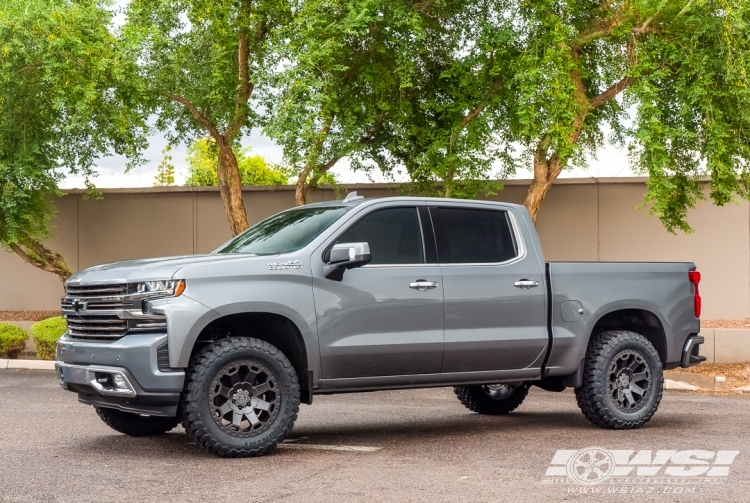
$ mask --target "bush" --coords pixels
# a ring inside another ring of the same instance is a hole
[[[44,360],[54,360],[56,355],[55,350],[57,340],[66,332],[67,328],[66,322],[63,317],[59,316],[46,319],[36,323],[31,326],[31,331],[35,342],[37,357]]]
[[[18,354],[24,349],[29,334],[23,329],[15,325],[4,323],[0,323],[0,358],[17,358]]]

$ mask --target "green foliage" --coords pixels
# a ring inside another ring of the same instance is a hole
[[[282,0],[131,0],[127,8],[127,21],[123,32],[127,50],[140,61],[139,72],[147,86],[152,109],[157,112],[156,127],[167,133],[173,143],[190,142],[207,134],[207,129],[184,104],[174,98],[179,97],[190,102],[211,125],[221,132],[227,131],[238,117],[241,121],[236,131],[241,134],[244,127],[258,118],[246,100],[238,99],[240,63],[238,56],[241,31],[248,36],[248,65],[251,70],[251,90],[263,84],[264,69],[278,63],[267,58],[267,37],[279,24],[283,24],[291,16],[289,3]],[[238,135],[229,139],[235,141]]]
[[[634,168],[649,176],[647,202],[669,231],[690,231],[686,213],[704,194],[698,181],[710,176],[709,198],[718,205],[749,196],[750,132],[750,2],[739,0],[604,2],[585,0],[567,1],[477,0],[473,2],[431,2],[427,8],[446,7],[435,14],[441,27],[428,29],[429,41],[419,55],[408,85],[400,84],[397,112],[386,125],[383,144],[373,157],[386,173],[408,172],[416,190],[423,193],[471,197],[487,181],[533,167],[540,200],[561,171],[574,165],[585,166],[585,155],[594,155],[605,142],[630,143]]]
[[[143,116],[134,104],[140,90],[132,74],[133,64],[123,55],[116,38],[109,30],[112,17],[106,3],[93,0],[0,0],[0,245],[14,251],[35,265],[63,275],[67,269],[59,256],[40,245],[41,240],[49,237],[48,222],[54,214],[53,197],[59,195],[57,184],[66,173],[78,173],[90,178],[94,173],[94,161],[105,154],[122,154],[135,161],[145,142],[147,128]]]
[[[171,146],[167,145],[162,151],[163,156],[162,160],[157,168],[157,174],[155,177],[154,186],[169,186],[174,185],[175,181],[174,176],[175,168],[171,161],[172,161],[172,157],[169,153],[171,150]]]
[[[386,124],[405,102],[402,91],[410,87],[421,54],[429,44],[429,29],[440,30],[441,20],[437,17],[444,2],[418,4],[405,0],[399,0],[385,3],[371,0],[306,0],[272,46],[276,59],[284,63],[275,75],[274,87],[264,93],[269,114],[264,132],[283,146],[286,164],[293,168],[307,192],[322,182],[321,177],[346,155],[356,170],[372,168],[371,152],[382,139]]]
[[[34,340],[36,349],[37,357],[43,360],[54,360],[56,356],[56,342],[67,330],[66,320],[62,317],[58,316],[39,321],[31,326],[31,330]]]
[[[474,198],[478,193],[491,194],[502,188],[501,181],[509,171],[504,164],[511,159],[509,146],[502,143],[508,137],[508,103],[500,96],[512,72],[511,63],[518,53],[512,42],[515,35],[507,12],[501,16],[495,1],[478,0],[470,2],[456,1],[430,4],[430,17],[438,23],[427,25],[424,46],[409,58],[412,74],[408,84],[401,86],[397,107],[385,130],[384,139],[374,157],[383,172],[394,174],[408,173],[412,182],[405,187],[407,192],[415,191],[424,195]]]
[[[208,138],[196,140],[190,147],[188,153],[189,175],[185,185],[192,186],[217,186],[218,149],[214,141]],[[263,157],[250,155],[250,148],[240,149],[235,153],[238,163],[242,185],[262,186],[267,185],[284,185],[288,183],[288,179],[285,173],[270,166]]]
[[[0,358],[17,358],[18,354],[24,349],[29,334],[23,329],[15,325],[4,323],[0,323]]]

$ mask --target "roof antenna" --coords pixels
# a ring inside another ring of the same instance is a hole
[[[359,196],[356,191],[352,191],[354,192],[349,192],[345,198],[344,197],[343,203],[346,203],[364,199],[364,196]]]

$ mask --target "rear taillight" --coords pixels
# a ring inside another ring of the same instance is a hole
[[[695,289],[694,298],[694,315],[699,318],[701,313],[701,299],[699,291],[699,285],[701,278],[700,272],[696,271],[688,271],[689,279],[690,283],[694,285]]]

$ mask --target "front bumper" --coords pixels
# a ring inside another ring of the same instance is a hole
[[[88,341],[74,340],[65,334],[57,343],[57,361],[56,365],[60,386],[77,394],[80,402],[103,407],[115,408],[125,411],[152,415],[175,416],[184,381],[184,371],[177,369],[165,371],[159,368],[158,349],[167,342],[167,334],[137,334],[127,335],[115,341]]]

